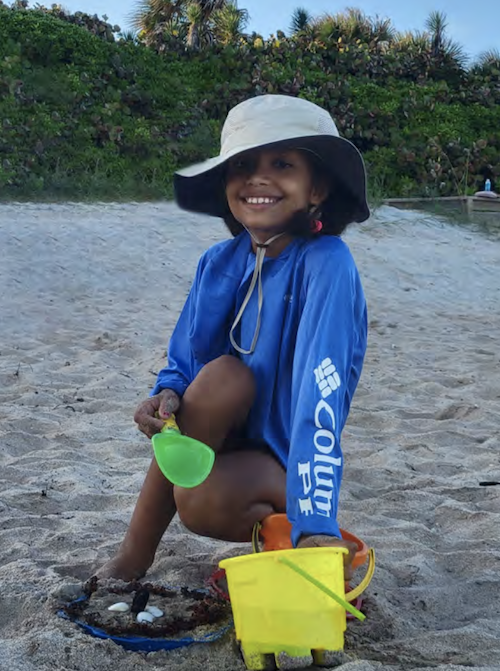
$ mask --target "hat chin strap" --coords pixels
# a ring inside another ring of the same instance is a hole
[[[260,330],[263,301],[262,276],[262,268],[267,248],[276,240],[285,234],[284,232],[277,234],[264,243],[259,242],[251,232],[244,226],[247,231],[256,245],[256,262],[251,282],[244,300],[231,328],[229,336],[231,343],[235,350],[242,354],[252,354],[255,350]],[[239,323],[255,289],[256,285],[258,286],[258,312],[256,325],[251,345],[249,350],[245,350],[236,343],[233,332]]]

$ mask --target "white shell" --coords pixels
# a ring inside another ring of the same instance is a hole
[[[143,623],[148,622],[146,623],[151,623],[155,620],[152,614],[148,612],[143,611],[139,613],[138,614],[136,619],[138,623]]]
[[[117,612],[126,612],[129,610],[129,606],[127,603],[123,602],[118,602],[108,607],[109,612],[110,611]]]
[[[146,611],[151,614],[154,618],[158,618],[163,616],[165,614],[162,610],[155,606],[151,605],[152,606],[146,606]]]

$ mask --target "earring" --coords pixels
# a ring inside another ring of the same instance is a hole
[[[311,232],[314,233],[319,233],[323,228],[323,224],[320,220],[316,219],[311,222]]]
[[[320,219],[322,214],[317,205],[313,205],[311,204],[309,208],[309,216],[311,217],[315,216],[318,218],[311,219],[310,228],[311,232],[315,234],[319,233],[323,228],[323,224]]]

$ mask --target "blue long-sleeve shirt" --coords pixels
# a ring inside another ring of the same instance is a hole
[[[224,354],[235,354],[254,372],[257,388],[256,398],[247,422],[247,438],[266,442],[287,471],[287,514],[292,526],[292,540],[295,546],[301,535],[322,534],[340,537],[337,513],[343,462],[340,438],[360,375],[366,348],[367,328],[366,304],[357,269],[347,246],[339,237],[323,236],[311,240],[294,239],[277,258],[265,258],[262,274],[264,300],[260,332],[255,351],[250,355],[237,354],[230,344],[229,333],[235,317],[246,295],[255,264],[249,234],[243,233],[236,238],[211,247],[201,258],[191,290],[171,338],[168,353],[168,366],[160,371],[152,395],[167,387],[182,395],[204,365]],[[248,349],[253,336],[257,317],[257,291],[255,291],[235,332],[236,340],[242,349]]]

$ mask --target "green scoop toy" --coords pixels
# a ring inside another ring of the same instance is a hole
[[[215,459],[215,453],[210,447],[195,439],[182,435],[173,414],[165,422],[162,431],[152,437],[152,444],[156,461],[164,476],[175,485],[185,488],[193,488],[204,482],[209,475],[213,467]]]

